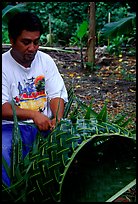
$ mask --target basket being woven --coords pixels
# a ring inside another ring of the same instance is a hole
[[[63,119],[57,126],[53,132],[46,137],[42,137],[40,131],[38,133],[32,149],[27,155],[16,167],[20,173],[20,179],[17,178],[17,173],[16,173],[11,186],[7,188],[7,187],[3,185],[3,193],[4,199],[12,200],[12,197],[18,201],[24,201],[22,200],[33,201],[54,201],[59,202],[68,200],[72,201],[93,201],[98,200],[103,201],[108,199],[115,193],[130,182],[135,176],[135,160],[134,162],[135,143],[131,136],[130,132],[124,129],[119,128],[117,125],[104,122],[99,122],[95,119],[88,120],[84,119],[76,119],[75,125],[71,120]],[[106,187],[106,193],[101,193]],[[96,195],[99,191],[100,195]],[[116,184],[119,187],[115,188]],[[126,173],[126,168],[128,169]]]

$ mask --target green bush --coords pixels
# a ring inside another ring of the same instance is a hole
[[[44,28],[44,33],[41,37],[41,45],[48,45],[47,39],[47,35],[50,34],[50,29],[53,37],[53,46],[68,46],[73,37],[74,38],[75,38],[77,30],[77,26],[81,25],[83,21],[85,21],[89,22],[89,12],[88,10],[89,6],[89,2],[26,2],[26,9],[29,11],[36,13],[41,20]],[[96,13],[96,46],[102,46],[107,43],[107,39],[103,38],[100,33],[101,30],[106,23],[108,23],[108,14],[110,11],[111,15],[111,22],[117,21],[121,19],[122,18],[127,17],[128,11],[129,13],[130,8],[129,4],[125,2],[106,2],[108,3],[102,2],[97,2],[95,3]],[[9,43],[7,32],[7,27],[3,25],[3,18],[2,20],[2,42],[5,43]],[[134,24],[132,31],[125,37],[131,38],[131,37],[135,38],[136,34],[136,27]],[[6,6],[11,4],[10,2],[6,4],[7,3],[2,2],[2,8],[5,8]],[[87,37],[86,37],[84,38],[83,39],[83,44],[87,45]],[[50,14],[51,28],[50,27],[49,20],[49,16]],[[14,5],[16,4],[15,2]]]

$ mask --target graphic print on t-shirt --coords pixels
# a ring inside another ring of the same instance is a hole
[[[44,111],[46,99],[45,86],[45,79],[43,75],[41,75],[35,78],[33,77],[27,80],[24,80],[24,82],[22,85],[19,81],[18,84],[19,96],[17,96],[14,98],[17,106],[18,105],[21,108],[32,110],[37,110],[41,112]]]

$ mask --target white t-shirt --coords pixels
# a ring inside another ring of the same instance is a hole
[[[14,60],[14,58],[10,55],[10,50],[2,54],[2,105],[6,102],[12,103],[11,102],[13,98],[15,102],[20,108],[23,108],[33,110],[37,110],[42,112],[49,117],[51,117],[52,113],[50,109],[49,103],[52,98],[61,97],[66,103],[68,100],[67,91],[63,80],[53,59],[47,54],[38,50],[35,57],[30,67],[25,68]]]

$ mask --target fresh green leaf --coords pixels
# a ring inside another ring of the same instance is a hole
[[[88,22],[87,21],[83,21],[79,28],[77,32],[77,37],[81,39],[85,36],[83,35],[86,35],[88,27]]]

